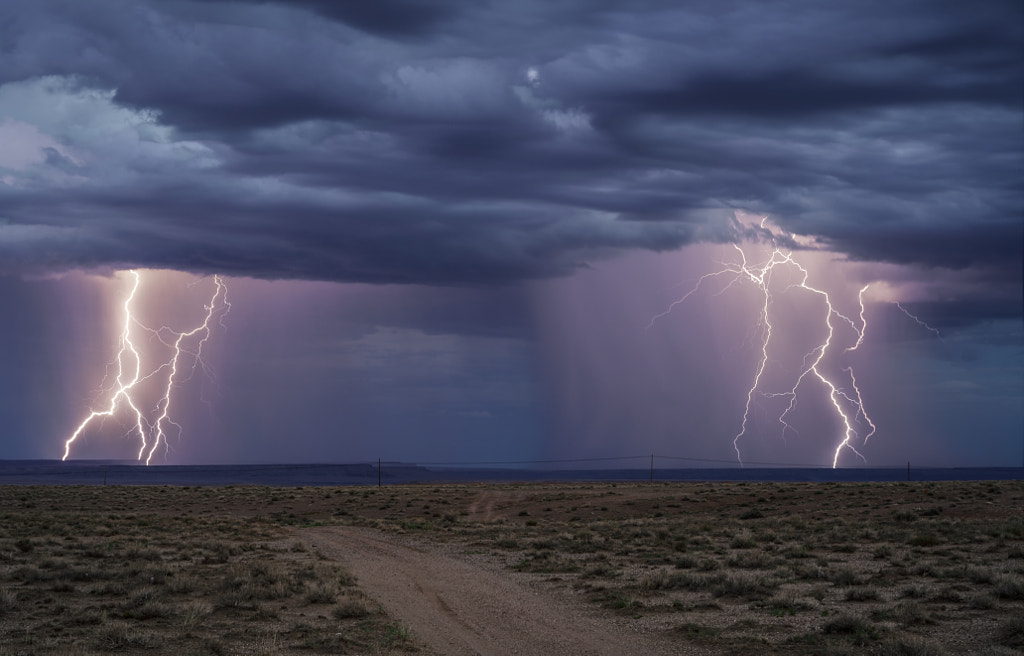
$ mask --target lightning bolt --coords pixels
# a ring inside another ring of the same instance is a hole
[[[210,337],[215,316],[222,327],[231,307],[227,299],[227,288],[221,276],[214,276],[215,291],[208,304],[204,305],[205,313],[202,323],[191,330],[177,331],[167,326],[154,329],[143,324],[133,313],[133,304],[141,284],[141,275],[137,270],[128,271],[133,280],[132,287],[123,304],[124,319],[116,361],[118,371],[107,410],[92,410],[66,441],[62,460],[68,460],[72,445],[95,419],[115,416],[122,405],[127,407],[134,417],[134,425],[128,430],[127,435],[137,434],[141,444],[137,459],[149,465],[157,449],[162,445],[168,449],[167,435],[170,426],[175,427],[180,437],[183,428],[170,417],[175,387],[191,379],[198,368],[213,377],[202,357],[203,349]],[[143,359],[139,348],[133,340],[133,327],[148,334],[170,350],[170,354],[146,375],[142,375]],[[148,420],[141,409],[137,387],[142,383],[162,375],[167,375],[153,411],[157,416],[153,421]]]
[[[941,339],[942,337],[941,333],[935,328],[931,326],[907,310],[899,302],[895,302],[896,306],[907,316],[913,320],[919,325],[931,332]]]
[[[867,326],[865,315],[865,307],[863,297],[870,285],[864,285],[859,292],[858,297],[858,301],[860,309],[859,314],[861,325],[859,330],[852,321],[845,317],[843,317],[854,329],[858,335],[858,339],[854,345],[845,349],[848,352],[858,350],[863,341]]]
[[[212,319],[218,307],[218,299],[220,299],[223,310],[220,317],[221,325],[231,306],[226,299],[226,287],[219,276],[214,276],[216,290],[209,304],[205,306],[206,313],[202,324],[190,331],[177,333],[173,345],[173,355],[168,365],[170,370],[163,396],[158,400],[157,409],[161,412],[153,427],[154,439],[146,459],[146,464],[149,465],[154,453],[161,443],[166,444],[165,424],[170,424],[176,427],[179,437],[183,428],[169,417],[173,389],[180,359],[184,350],[182,345],[185,340],[196,335],[202,335],[193,351],[188,352],[192,357],[191,368],[185,380],[190,380],[194,375],[197,366],[202,366],[205,371],[209,372],[202,358],[202,350],[210,336]],[[174,332],[165,326],[155,333],[161,335],[165,332]],[[140,461],[146,447],[145,442],[139,453]]]
[[[787,431],[797,432],[786,419],[797,407],[798,391],[807,378],[816,379],[828,392],[830,403],[841,426],[841,431],[833,452],[832,467],[837,467],[842,453],[847,450],[866,461],[854,444],[859,435],[857,429],[862,421],[870,429],[861,440],[864,444],[876,431],[876,427],[865,411],[863,400],[851,366],[840,370],[849,376],[849,392],[823,370],[822,364],[832,349],[836,333],[836,319],[850,327],[857,336],[856,343],[843,352],[854,351],[862,344],[867,326],[865,315],[864,294],[868,286],[862,288],[858,296],[860,310],[858,323],[836,309],[828,292],[808,284],[809,272],[789,253],[775,246],[766,261],[751,265],[742,247],[732,244],[739,256],[739,262],[722,263],[722,269],[701,276],[688,292],[651,320],[648,329],[659,319],[666,316],[714,277],[729,276],[729,282],[714,295],[721,294],[742,280],[751,283],[762,295],[758,320],[761,327],[760,356],[746,399],[740,429],[732,440],[738,463],[743,464],[741,442],[750,430],[751,414],[757,398],[789,398],[789,403],[778,417],[784,440]],[[771,283],[772,275],[783,266],[797,272],[798,281],[786,285],[781,294],[797,288],[820,299],[824,305],[821,320],[826,330],[825,339],[805,355],[791,387],[781,392],[762,392],[763,380],[776,330],[771,320],[775,294]]]
[[[136,416],[136,428],[144,446],[146,432],[144,416],[135,403],[130,393],[140,379],[141,367],[141,358],[131,338],[131,329],[133,322],[131,311],[132,302],[140,284],[140,277],[137,271],[132,270],[128,273],[133,277],[133,284],[123,306],[125,317],[124,325],[119,342],[120,347],[116,358],[118,373],[115,382],[116,388],[111,398],[109,408],[104,411],[92,411],[77,428],[66,442],[62,460],[67,460],[72,444],[92,421],[98,417],[110,417],[115,414],[120,402],[125,403]],[[134,371],[130,380],[125,381],[126,359],[131,360],[134,364],[128,364]]]

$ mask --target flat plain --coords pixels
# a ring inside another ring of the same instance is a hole
[[[558,653],[1010,655],[1024,650],[1024,482],[1018,481],[888,483],[575,483],[420,485],[341,487],[0,486],[0,654],[361,654]]]

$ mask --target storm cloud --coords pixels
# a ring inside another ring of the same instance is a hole
[[[496,284],[568,274],[596,260],[630,249],[669,251],[694,242],[726,242],[739,238],[735,210],[769,214],[780,227],[854,260],[981,271],[1001,289],[997,302],[1013,299],[1021,276],[1022,132],[1020,44],[1024,37],[1018,3],[876,2],[523,2],[486,5],[466,2],[241,2],[12,0],[0,12],[0,264],[3,273],[34,274],[73,269],[143,267],[269,278],[454,285]]]

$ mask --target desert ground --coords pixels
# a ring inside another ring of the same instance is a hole
[[[825,483],[482,484],[339,487],[0,486],[0,655],[132,653],[181,656],[207,654],[740,654],[1020,654],[1024,648],[1024,481],[991,482]]]

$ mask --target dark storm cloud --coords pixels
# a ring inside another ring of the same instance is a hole
[[[798,69],[777,71],[758,76],[728,71],[707,73],[690,80],[681,81],[669,89],[638,93],[632,100],[631,110],[686,115],[711,115],[734,114],[755,119],[803,119],[820,113],[843,112],[883,106],[898,106],[947,102],[974,102],[997,103],[1012,106],[1019,98],[1019,94],[1010,84],[1012,78],[1009,74],[1003,79],[969,80],[956,85],[936,80],[925,80],[917,84],[907,84],[907,80],[865,81],[839,78]]]
[[[410,36],[427,35],[442,22],[453,15],[454,9],[439,1],[431,0],[377,0],[373,2],[338,2],[334,0],[290,0],[291,5],[308,9],[322,16],[339,21],[370,33],[388,36]],[[240,0],[254,4],[271,4],[271,0]]]
[[[483,7],[465,2],[188,2],[17,2],[6,3],[0,23],[0,130],[23,145],[0,156],[0,267],[9,273],[98,266],[149,266],[256,276],[356,281],[485,284],[565,274],[591,261],[629,248],[669,250],[694,241],[727,241],[740,235],[733,210],[770,213],[779,225],[859,260],[966,269],[983,266],[1007,289],[1019,284],[1022,189],[1020,14],[1016,3],[879,2],[875,3],[753,2],[696,3],[526,2]]]

